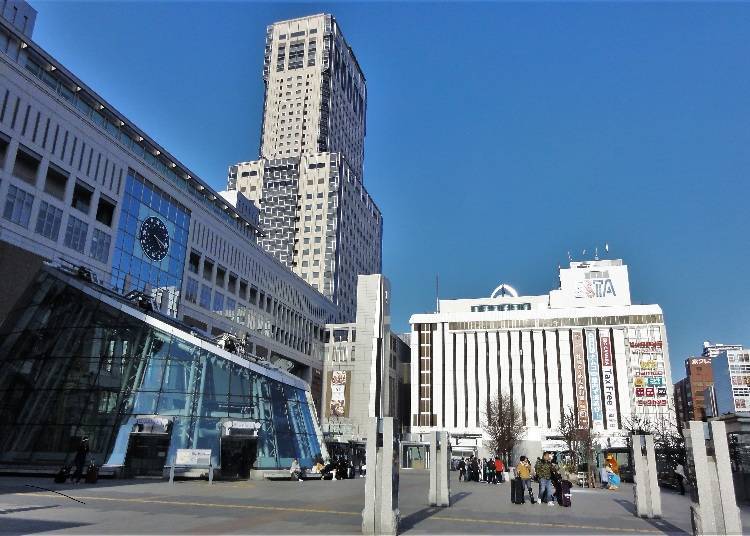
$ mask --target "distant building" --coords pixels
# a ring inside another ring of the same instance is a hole
[[[264,235],[259,241],[262,247],[341,308],[343,321],[353,322],[356,314],[357,275],[382,273],[382,217],[379,209],[365,188],[363,175],[364,141],[366,130],[367,87],[364,75],[335,18],[328,13],[275,22],[267,28],[263,77],[265,97],[259,159],[229,166],[228,189],[239,191],[258,204]]]
[[[670,418],[672,387],[667,338],[662,311],[658,305],[632,305],[627,267],[620,259],[574,262],[560,270],[560,288],[539,296],[520,296],[510,287],[502,284],[489,298],[440,300],[438,313],[415,314],[411,318],[411,441],[422,441],[425,433],[442,428],[451,432],[454,449],[472,449],[486,455],[483,422],[486,406],[500,394],[508,394],[520,409],[528,432],[520,451],[534,457],[543,450],[559,450],[559,428],[563,412],[573,407],[580,426],[597,430],[604,445],[624,446],[623,434],[629,418],[640,417],[658,424]]]
[[[743,349],[742,345],[733,344],[713,343],[709,341],[704,341],[703,345],[703,349],[702,356],[705,357],[713,358],[719,355],[721,352],[729,350],[741,350]]]
[[[408,413],[404,413],[404,384],[409,378],[409,347],[390,328],[390,286],[387,279],[380,274],[359,276],[357,295],[357,321],[351,323],[326,325],[325,348],[322,426],[327,441],[342,443],[365,441],[369,418],[379,416],[391,416],[404,421],[408,418]]]
[[[717,417],[729,413],[750,412],[750,350],[740,349],[722,350],[712,361],[714,382],[709,407],[711,417]]]

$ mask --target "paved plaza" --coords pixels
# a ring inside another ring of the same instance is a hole
[[[57,485],[50,478],[0,477],[0,533],[25,534],[48,532],[80,534],[149,534],[158,533],[181,534],[275,533],[292,534],[359,534],[364,496],[364,480],[290,482],[286,481],[230,482],[180,481],[173,485],[159,480],[101,480],[95,485]],[[423,471],[404,471],[401,475],[400,505],[402,533],[426,534],[443,533],[602,534],[660,533],[681,534],[690,533],[689,500],[671,491],[662,491],[665,518],[661,520],[644,520],[633,516],[632,486],[626,485],[617,491],[574,488],[572,508],[542,505],[514,505],[510,503],[509,484],[493,485],[452,481],[452,508],[431,508],[427,506],[428,474]],[[750,527],[750,510],[743,509],[743,524]],[[66,494],[69,498],[38,487]]]

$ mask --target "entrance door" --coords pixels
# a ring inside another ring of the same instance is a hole
[[[163,468],[165,464],[170,442],[170,434],[153,434],[131,433],[129,437],[129,444],[125,464],[129,474],[132,476],[154,476],[161,477],[163,473]]]
[[[257,454],[257,438],[237,436],[223,436],[221,439],[221,472],[222,478],[237,479],[245,479],[249,478],[249,473],[255,462]]]

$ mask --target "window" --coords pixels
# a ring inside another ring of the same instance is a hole
[[[213,311],[220,314],[223,314],[224,306],[224,295],[218,292],[214,293],[213,307]]]
[[[210,309],[211,305],[211,291],[210,287],[204,284],[205,285],[201,285],[200,306],[206,309]]]
[[[85,245],[88,226],[88,224],[69,214],[67,227],[64,241],[64,245],[79,252],[83,253]]]
[[[223,288],[225,287],[226,271],[227,270],[223,267],[219,266],[216,271],[216,286]]]
[[[35,184],[37,174],[41,160],[41,158],[31,151],[19,146],[16,157],[13,170],[13,175],[22,180],[30,184]]]
[[[52,164],[49,164],[45,181],[44,191],[56,198],[62,200],[64,199],[67,182],[68,178],[68,174]]]
[[[228,285],[227,289],[230,293],[235,294],[236,292],[237,280],[237,276],[234,274],[230,274],[228,280]]]
[[[103,263],[107,263],[111,240],[110,235],[98,229],[94,229],[93,231],[90,249],[90,256],[95,259]]]
[[[107,197],[100,196],[98,203],[96,214],[96,220],[103,224],[111,227],[113,219],[115,207],[115,203],[106,198]]]
[[[192,278],[188,277],[187,279],[185,293],[185,300],[190,303],[197,304],[197,298],[199,285],[198,281]]]
[[[4,212],[4,218],[27,229],[30,219],[34,196],[15,186],[10,183],[8,190]]]
[[[5,160],[7,155],[7,151],[9,144],[9,140],[4,137],[5,136],[0,135],[0,169],[4,169]]]
[[[200,254],[194,251],[190,251],[189,262],[188,267],[189,271],[195,274],[199,274],[200,258]]]
[[[80,182],[76,182],[74,189],[72,203],[71,201],[71,206],[88,215],[90,209],[91,199],[93,194],[92,190]]]
[[[236,305],[236,301],[235,300],[231,298],[227,298],[226,303],[225,314],[229,319],[233,320],[235,316]]]
[[[44,201],[43,201],[40,206],[35,232],[55,242],[57,241],[61,224],[62,210]]]
[[[239,297],[244,300],[248,299],[247,298],[247,294],[248,284],[245,280],[240,280],[239,289]]]
[[[213,277],[213,266],[214,268],[213,262],[207,259],[204,259],[203,270],[203,278],[209,281],[212,281]]]

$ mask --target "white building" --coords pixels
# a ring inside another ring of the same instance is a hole
[[[750,412],[750,351],[734,344],[733,347],[719,352],[711,361],[714,382],[712,388],[705,390],[711,394],[706,398],[706,414],[710,417],[716,417],[727,413]]]
[[[274,23],[267,30],[264,73],[265,100],[259,160],[239,163],[228,168],[228,189],[239,191],[257,203],[265,236],[260,241],[263,247],[340,307],[346,321],[353,321],[356,310],[357,275],[380,273],[382,266],[382,215],[365,188],[363,178],[364,140],[366,128],[366,81],[352,50],[333,16],[322,14]]]
[[[88,268],[108,286],[122,293],[137,289],[155,297],[161,311],[213,336],[228,332],[247,339],[249,352],[271,361],[311,383],[316,403],[321,399],[324,325],[341,319],[341,309],[258,245],[254,209],[234,192],[223,197],[120,112],[30,39],[34,10],[21,10],[31,22],[0,20],[0,322],[44,259],[63,259]],[[7,15],[9,2],[0,14]]]
[[[528,431],[525,445],[518,447],[531,457],[541,450],[559,450],[558,431],[562,412],[569,407],[574,408],[580,425],[600,431],[603,443],[609,437],[611,446],[618,446],[624,422],[636,415],[655,419],[668,413],[672,388],[666,332],[661,308],[657,305],[635,305],[631,303],[627,266],[620,260],[570,262],[570,267],[560,270],[560,288],[541,296],[517,296],[512,288],[502,285],[489,298],[440,300],[438,313],[412,315],[411,402],[411,431],[413,440],[429,430],[446,429],[453,435],[454,446],[459,444],[455,436],[464,436],[459,445],[482,449],[482,440],[470,438],[482,436],[483,415],[489,401],[501,393],[510,395],[522,412]]]

